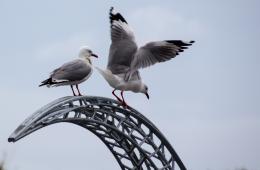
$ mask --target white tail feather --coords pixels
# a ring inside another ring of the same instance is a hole
[[[116,88],[121,82],[119,77],[113,74],[112,73],[111,71],[107,69],[105,70],[103,70],[97,67],[95,67],[104,78],[109,84],[111,87]]]

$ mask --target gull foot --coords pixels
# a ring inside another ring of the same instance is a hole
[[[130,107],[128,105],[124,100],[122,103],[121,101],[122,106],[126,109]]]

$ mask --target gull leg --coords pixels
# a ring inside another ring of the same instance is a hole
[[[121,95],[123,102],[122,100],[122,104],[124,107],[128,107],[128,106],[124,99],[123,93],[124,91],[122,89],[121,94]]]
[[[82,95],[79,90],[78,85],[78,83],[76,86],[78,93],[79,96],[83,96]]]
[[[118,101],[122,103],[122,101],[115,93],[116,89],[115,88],[112,92],[112,94],[116,97]]]
[[[74,96],[76,96],[76,94],[75,93],[72,85],[70,85],[72,91]]]

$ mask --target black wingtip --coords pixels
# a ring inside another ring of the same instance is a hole
[[[187,42],[180,40],[166,40],[166,42],[173,44],[180,47],[188,46],[192,45],[192,43],[196,42],[192,40],[193,41],[185,41]]]
[[[190,43],[195,43],[195,41],[193,40],[191,40]]]
[[[40,83],[39,87],[50,84],[53,84],[52,79],[53,78],[49,78],[41,82],[41,85]]]
[[[39,85],[37,86],[40,87],[41,87],[48,84],[49,83],[43,83]]]
[[[180,54],[178,52],[183,52],[186,48],[187,50],[189,45],[190,46],[196,41],[191,40],[193,41],[189,41],[175,40],[166,40],[166,42],[174,45],[178,47],[179,47],[178,51],[176,54],[176,55]]]
[[[114,21],[121,21],[127,24],[127,22],[124,18],[120,13],[113,13],[114,7],[111,7],[110,10],[109,14],[110,16],[109,15],[110,21],[111,26],[113,22]]]
[[[109,13],[112,14],[112,12],[114,8],[115,7],[111,6]]]
[[[8,142],[15,142],[14,138],[8,138]]]

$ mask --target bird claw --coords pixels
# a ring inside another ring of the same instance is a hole
[[[125,101],[123,101],[122,104],[122,106],[126,109],[129,107]]]
[[[117,98],[118,101],[122,103],[124,102],[119,98]]]

